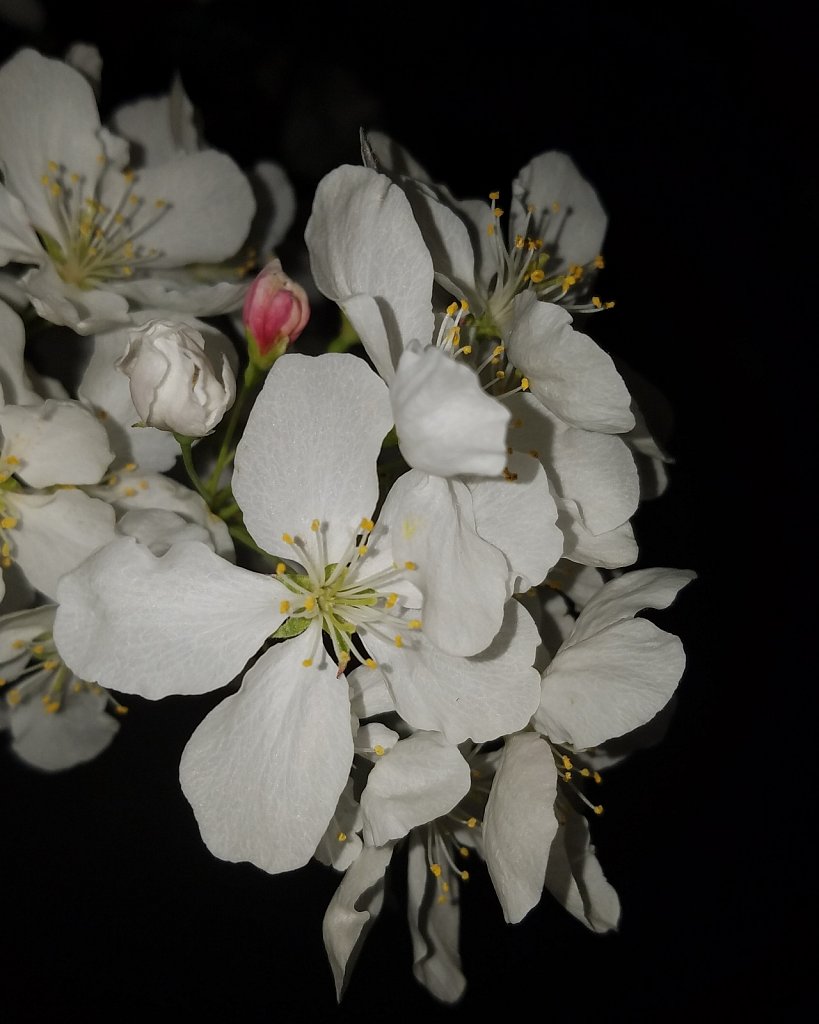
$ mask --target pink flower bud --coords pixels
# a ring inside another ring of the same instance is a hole
[[[273,259],[258,275],[248,291],[243,308],[243,320],[250,349],[250,360],[261,368],[267,369],[301,334],[310,317],[309,301],[305,290],[285,274],[278,259]]]

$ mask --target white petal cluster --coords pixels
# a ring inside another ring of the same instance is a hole
[[[291,281],[274,252],[294,217],[295,195],[281,167],[262,162],[248,175],[201,140],[191,103],[177,77],[167,96],[137,99],[101,125],[95,97],[103,83],[97,51],[76,46],[65,63],[25,49],[0,68],[0,261],[7,266],[0,303],[0,721],[16,757],[45,772],[71,768],[104,752],[125,709],[113,692],[156,700],[232,688],[195,729],[182,754],[178,778],[212,854],[279,874],[318,860],[343,874],[322,929],[339,998],[363,940],[383,905],[388,868],[405,870],[414,977],[439,1001],[457,1001],[466,985],[458,950],[460,911],[475,863],[484,863],[506,921],[519,923],[545,891],[594,932],[617,928],[620,902],[596,858],[589,824],[603,811],[595,789],[619,750],[659,724],[685,668],[681,641],[640,614],[667,608],[693,572],[640,567],[632,519],[641,499],[637,460],[654,467],[655,494],[662,490],[668,458],[652,437],[615,361],[584,330],[607,304],[596,295],[607,218],[596,193],[562,152],[539,154],[514,178],[507,215],[498,199],[459,201],[395,143],[377,132],[363,138],[364,166],[336,167],[319,184],[305,233],[314,285],[339,310],[343,332],[317,356],[291,350],[310,320],[310,282]],[[69,358],[34,357],[33,328],[50,333]],[[259,270],[239,322],[214,317],[238,311]],[[367,359],[344,350],[343,339],[360,341]]]

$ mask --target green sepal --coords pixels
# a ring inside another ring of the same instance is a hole
[[[313,620],[303,617],[291,616],[286,619],[275,632],[271,635],[273,639],[285,639],[297,636],[305,631]]]

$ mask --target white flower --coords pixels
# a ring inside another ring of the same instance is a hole
[[[92,759],[108,747],[120,725],[110,713],[122,714],[127,710],[99,686],[77,678],[65,665],[54,645],[51,633],[56,606],[48,605],[0,618],[0,673],[2,680],[4,701],[8,710],[7,724],[12,736],[12,750],[26,763],[47,771],[63,770]]]
[[[161,283],[178,268],[194,263],[218,263],[232,255],[246,238],[255,203],[246,180],[230,158],[212,150],[176,155],[160,165],[135,172],[128,168],[128,144],[101,127],[93,90],[82,74],[65,64],[23,49],[0,69],[0,158],[5,172],[0,192],[0,261],[36,265],[20,280],[40,316],[85,334],[128,322],[129,302],[146,302],[142,286],[154,279],[161,294],[180,286]],[[203,311],[194,297],[188,311]],[[147,304],[158,304],[159,295],[153,294]]]
[[[191,437],[201,437],[212,431],[232,405],[236,394],[236,381],[226,355],[222,354],[221,365],[215,369],[205,351],[205,338],[189,325],[160,320],[153,320],[131,331],[129,347],[115,365],[130,379],[130,392],[135,409],[146,425]]]
[[[218,706],[199,727],[182,755],[181,780],[211,852],[227,860],[249,860],[270,871],[288,870],[306,862],[316,849],[346,784],[353,753],[351,710],[343,669],[356,656],[365,671],[381,674],[402,717],[418,727],[440,731],[456,744],[469,736],[485,740],[521,726],[537,706],[537,673],[531,668],[537,637],[533,622],[514,600],[507,603],[494,641],[476,657],[456,657],[434,648],[417,608],[420,592],[411,579],[419,573],[421,591],[434,576],[433,569],[402,558],[396,535],[412,534],[412,524],[398,507],[376,524],[369,519],[378,497],[376,457],[391,422],[386,387],[361,359],[345,355],[284,356],[275,364],[254,407],[237,453],[234,491],[255,542],[281,561],[271,577],[232,566],[200,543],[179,543],[159,558],[130,539],[118,540],[87,561],[62,584],[54,636],[74,670],[121,690],[156,699],[171,693],[203,693],[231,681],[272,635],[291,639],[266,649],[245,675],[241,690]],[[461,600],[482,576],[470,562],[450,579],[450,607],[460,612],[462,632],[473,635]],[[476,536],[475,541],[498,556],[503,580],[509,571],[502,552]],[[328,638],[333,657],[326,656],[322,637]]]

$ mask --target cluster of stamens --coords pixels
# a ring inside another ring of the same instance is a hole
[[[599,772],[582,764],[577,753],[570,755],[551,744],[559,778],[573,794],[577,798],[591,810],[595,815],[599,816],[603,814],[604,809],[602,804],[596,803],[589,799],[580,787],[578,780],[591,781],[597,785],[602,784],[602,777]]]
[[[0,464],[0,567],[9,568],[12,564],[12,542],[7,531],[12,531],[18,526],[19,520],[5,496],[20,488],[20,484],[13,476],[16,469],[20,464],[20,460],[14,455],[6,455]]]
[[[169,208],[168,201],[160,198],[150,201],[134,191],[136,176],[133,171],[120,172],[108,166],[106,158],[100,154],[99,160],[103,165],[101,176],[91,183],[84,175],[67,171],[63,165],[49,160],[47,171],[41,178],[59,234],[55,239],[41,230],[40,237],[63,280],[85,289],[94,288],[109,280],[127,280],[161,254],[155,249],[146,249],[137,241],[164,216]],[[113,181],[115,174],[119,180],[118,195],[107,205],[100,200],[101,184]]]
[[[354,658],[372,670],[378,665],[364,647],[360,634],[369,632],[399,648],[406,646],[409,641],[408,631],[419,630],[422,624],[420,619],[405,620],[401,615],[399,595],[389,589],[390,585],[416,569],[415,563],[407,562],[368,574],[365,564],[370,536],[375,526],[373,521],[364,516],[352,534],[347,548],[336,563],[328,563],[324,528],[319,518],[311,521],[307,540],[289,533],[282,534],[282,540],[294,549],[293,561],[305,569],[304,573],[294,571],[281,562],[276,566],[276,578],[292,595],[280,601],[279,612],[293,620],[300,620],[305,628],[314,627],[313,649],[303,663],[304,667],[312,666],[317,656],[322,635],[327,634],[340,675]]]

